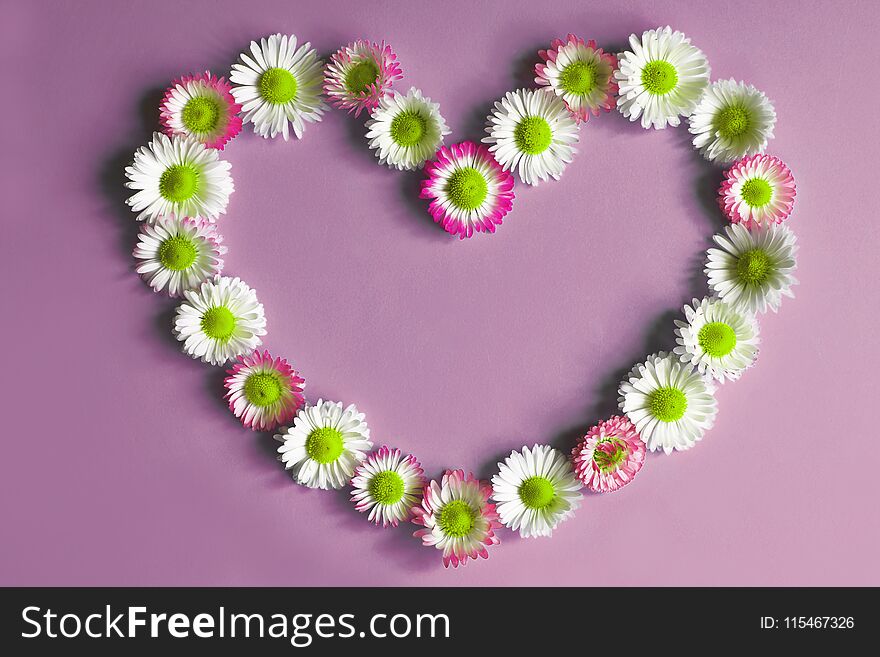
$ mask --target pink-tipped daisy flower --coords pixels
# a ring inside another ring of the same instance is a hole
[[[191,136],[209,148],[222,150],[227,142],[239,134],[242,128],[242,119],[238,116],[242,106],[236,102],[231,92],[231,84],[223,78],[217,78],[208,71],[200,74],[184,76],[176,81],[167,89],[160,107],[160,119],[167,136],[182,135]]]
[[[231,369],[227,371],[228,376],[224,381],[229,408],[245,427],[260,431],[272,430],[280,425],[290,423],[305,403],[303,392],[305,382],[286,360],[280,357],[272,358],[268,351],[255,350],[253,354],[240,356]]]
[[[426,486],[421,505],[412,508],[414,523],[423,527],[414,533],[414,537],[420,538],[425,546],[432,546],[442,551],[444,567],[466,565],[468,559],[488,558],[487,547],[500,542],[493,531],[501,526],[495,505],[488,501],[493,489],[488,482],[478,480],[470,473],[466,475],[463,470],[447,470],[440,481],[433,480]]]
[[[616,104],[615,96],[619,88],[613,76],[617,63],[617,57],[598,48],[594,40],[585,41],[572,34],[568,34],[566,41],[554,39],[549,50],[539,50],[538,54],[544,62],[535,65],[535,82],[539,85],[549,87],[557,96],[561,97],[569,111],[578,122],[587,121],[590,114],[598,116],[601,108],[609,112]]]
[[[351,483],[353,489],[351,501],[355,503],[355,508],[362,513],[369,512],[368,519],[377,525],[381,523],[383,527],[396,526],[402,521],[409,519],[414,505],[418,503],[426,481],[422,467],[414,456],[402,453],[399,449],[391,449],[386,446],[382,446],[366,458],[355,470]]]
[[[514,194],[514,179],[510,172],[504,170],[487,147],[469,141],[439,149],[434,160],[425,165],[427,177],[422,183],[420,198],[431,200],[429,211],[433,217],[446,231],[462,239],[472,237],[475,232],[495,232],[497,226],[502,224],[503,217],[512,209]]]
[[[357,40],[340,49],[331,56],[325,70],[324,83],[324,91],[333,105],[357,116],[364,110],[371,111],[377,107],[380,101],[389,91],[394,81],[402,79],[403,75],[396,56],[390,45],[373,43],[363,40]]]
[[[631,482],[644,463],[646,454],[646,447],[635,427],[628,418],[620,416],[615,416],[592,427],[573,449],[572,456],[576,475],[586,487],[595,492],[612,492]]]
[[[786,164],[776,157],[764,154],[758,154],[742,158],[731,166],[725,173],[725,178],[719,190],[719,204],[731,222],[744,224],[749,229],[761,224],[782,223],[791,214],[796,194],[794,177]]]

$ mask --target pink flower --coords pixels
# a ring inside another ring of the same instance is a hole
[[[646,447],[632,423],[625,417],[615,416],[592,427],[573,450],[572,455],[576,476],[590,489],[597,492],[612,492],[628,484],[640,470],[645,461]]]
[[[427,177],[422,183],[420,198],[431,200],[429,211],[433,217],[446,231],[462,239],[472,237],[475,232],[495,232],[497,226],[502,224],[503,217],[511,210],[514,197],[514,180],[510,171],[504,171],[487,147],[469,141],[447,147],[441,147],[433,160],[425,164]]]
[[[160,107],[160,120],[167,136],[182,135],[192,136],[209,148],[222,150],[227,142],[240,133],[242,126],[242,119],[237,115],[241,110],[241,105],[235,102],[231,92],[231,85],[223,78],[217,78],[208,71],[202,74],[185,76],[172,82],[172,86],[167,89]]]
[[[478,481],[470,472],[466,477],[463,470],[446,470],[440,482],[432,480],[425,489],[421,505],[413,507],[414,523],[423,527],[413,535],[422,539],[423,545],[442,550],[444,567],[466,565],[468,559],[488,558],[487,546],[495,545],[500,542],[493,531],[501,526],[494,504],[488,502],[493,489],[488,482]]]
[[[789,168],[778,158],[764,154],[759,154],[745,157],[734,163],[725,173],[725,178],[719,190],[719,204],[732,223],[741,223],[750,229],[756,226],[782,223],[791,214],[796,194],[796,188],[793,176]]]
[[[291,422],[305,402],[303,391],[305,382],[284,358],[272,358],[268,351],[255,350],[252,355],[240,356],[231,369],[226,371],[229,376],[223,381],[227,392],[225,396],[234,415],[241,419],[243,425],[258,431],[272,430],[281,425]]]
[[[394,81],[402,79],[403,75],[395,54],[389,45],[372,43],[364,40],[358,40],[340,49],[331,56],[325,71],[324,91],[333,105],[357,116],[364,110],[371,111],[377,107],[380,101],[389,91]]]

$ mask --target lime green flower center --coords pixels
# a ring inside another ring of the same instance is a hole
[[[480,207],[486,198],[488,193],[487,181],[483,175],[472,167],[464,167],[458,169],[450,175],[446,185],[446,192],[453,205],[462,210],[474,210]]]
[[[737,343],[736,334],[732,327],[725,323],[721,322],[711,322],[704,325],[698,333],[698,343],[705,353],[714,358],[720,358],[726,356],[734,349]]]
[[[254,406],[263,407],[269,406],[278,402],[282,395],[284,388],[279,374],[274,372],[259,372],[250,374],[246,379],[243,388],[244,395],[248,402]]]
[[[530,509],[543,509],[552,503],[555,497],[555,489],[551,481],[545,477],[537,476],[533,476],[524,480],[518,488],[518,492],[520,499],[525,506]]]
[[[749,285],[756,286],[761,286],[767,281],[774,269],[773,263],[769,255],[762,249],[757,248],[742,253],[737,260],[736,267],[736,271],[740,280]]]
[[[569,64],[561,71],[559,79],[559,84],[562,89],[567,92],[576,95],[584,96],[592,92],[596,84],[596,69],[594,64],[581,61],[574,61]]]
[[[185,128],[191,132],[199,134],[212,132],[216,129],[220,118],[220,106],[218,101],[214,98],[198,96],[190,99],[185,105],[182,111],[181,119]]]
[[[352,66],[346,74],[344,80],[344,85],[347,91],[354,94],[360,94],[366,92],[372,84],[378,80],[380,71],[378,66],[372,59],[367,59],[358,62]]]
[[[641,79],[643,87],[652,95],[665,95],[672,91],[676,86],[678,82],[678,74],[676,68],[668,62],[663,60],[654,60],[646,64],[642,71]]]
[[[772,186],[765,180],[757,177],[746,180],[741,187],[741,194],[746,204],[752,207],[761,207],[769,203],[772,197]]]
[[[663,422],[667,423],[676,421],[682,418],[687,408],[687,400],[684,394],[680,389],[666,386],[658,388],[651,392],[648,397],[648,407],[652,416]]]
[[[368,485],[369,493],[376,502],[382,505],[391,505],[397,503],[403,498],[404,492],[404,482],[402,477],[396,472],[388,470],[380,472],[374,476]]]
[[[727,139],[734,139],[741,136],[749,130],[752,122],[750,112],[745,108],[739,105],[730,105],[721,110],[715,117],[713,124],[714,129],[723,137]]]
[[[605,473],[616,470],[618,466],[626,457],[628,453],[628,448],[625,442],[617,437],[606,437],[598,443],[594,451],[593,460],[602,473]]]
[[[344,446],[342,433],[337,429],[329,427],[321,427],[313,430],[308,436],[306,440],[305,447],[307,455],[313,460],[321,464],[328,464],[337,460],[343,452]]]
[[[392,120],[390,131],[391,138],[397,144],[401,146],[408,147],[418,144],[424,136],[427,130],[427,121],[418,111],[412,110],[408,110],[400,113]]]
[[[444,505],[440,510],[437,519],[437,524],[445,535],[452,537],[460,538],[468,535],[474,527],[477,511],[471,507],[468,503],[463,500],[452,500]]]
[[[272,104],[284,104],[294,99],[297,93],[297,81],[291,72],[285,69],[284,68],[270,68],[261,74],[258,83],[259,93],[265,100]]]
[[[530,116],[522,119],[517,125],[514,131],[514,139],[519,150],[527,154],[533,155],[537,155],[543,152],[550,146],[552,139],[552,132],[549,124],[543,117],[535,116]]]
[[[159,184],[160,195],[168,201],[178,203],[186,201],[195,195],[199,190],[200,176],[199,172],[194,166],[187,164],[180,164],[167,167],[160,177]]]
[[[160,245],[158,251],[158,258],[163,267],[169,270],[176,271],[182,271],[192,266],[196,259],[197,255],[197,249],[193,241],[189,238],[182,235],[174,235],[164,240]]]
[[[209,309],[202,315],[201,322],[202,331],[210,338],[219,342],[227,342],[232,336],[236,327],[236,319],[232,312],[225,306],[216,306]]]

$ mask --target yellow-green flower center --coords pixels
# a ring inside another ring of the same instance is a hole
[[[524,480],[519,486],[518,491],[520,499],[525,506],[530,509],[543,509],[552,503],[555,497],[555,489],[551,481],[545,477],[537,476],[533,476]]]
[[[626,442],[617,437],[606,437],[597,444],[593,454],[593,459],[600,471],[604,473],[616,470],[617,466],[625,459],[628,453],[628,448]]]
[[[199,171],[193,166],[187,164],[171,165],[160,175],[159,188],[160,195],[168,201],[176,203],[184,202],[194,196],[199,191],[200,176]]]
[[[750,112],[745,108],[739,105],[731,105],[726,107],[716,114],[713,124],[714,129],[723,137],[729,139],[734,139],[740,137],[749,130],[752,122]]]
[[[306,440],[305,447],[307,455],[313,460],[321,464],[328,464],[337,460],[343,452],[344,446],[342,433],[337,429],[329,427],[321,427],[313,430],[308,436]]]
[[[160,262],[164,268],[174,271],[181,271],[187,269],[195,262],[197,255],[197,248],[191,239],[182,235],[174,235],[164,240],[160,245],[158,251],[158,257]]]
[[[741,195],[746,204],[752,207],[762,207],[769,203],[772,197],[772,186],[765,180],[757,177],[746,180],[741,187]]]
[[[517,125],[514,131],[514,140],[519,150],[527,154],[534,155],[542,153],[550,146],[552,139],[552,132],[549,124],[543,117],[535,116],[530,116],[522,119]]]
[[[279,374],[271,372],[257,372],[249,375],[246,379],[243,388],[244,395],[248,402],[259,407],[265,407],[276,403],[281,398],[284,388],[281,380]]]
[[[652,416],[663,422],[667,423],[677,421],[683,417],[687,408],[687,400],[684,394],[680,389],[672,387],[660,387],[651,392],[648,397],[648,407]]]
[[[737,259],[736,270],[739,279],[748,285],[757,286],[761,286],[767,281],[774,269],[773,262],[767,253],[761,249],[757,248],[742,253]]]
[[[185,128],[191,132],[199,134],[212,132],[216,129],[220,118],[220,107],[218,101],[214,98],[198,96],[190,99],[185,105],[182,111],[181,119]]]
[[[448,179],[445,190],[452,204],[463,210],[474,210],[480,207],[488,195],[488,188],[486,179],[483,174],[471,167],[462,167],[452,173]]]
[[[477,511],[470,506],[466,501],[458,499],[448,502],[439,511],[436,522],[444,534],[448,536],[460,538],[468,535],[474,526],[477,515]]]
[[[202,331],[210,338],[219,342],[227,342],[232,336],[235,330],[236,324],[236,319],[232,312],[225,306],[216,306],[209,309],[202,315],[201,322]]]
[[[725,323],[721,322],[711,322],[704,325],[698,333],[698,343],[705,353],[714,358],[720,358],[729,354],[735,347],[737,343],[736,334],[732,327]]]
[[[378,65],[371,59],[365,59],[354,64],[345,75],[344,81],[344,85],[347,91],[354,94],[358,94],[366,92],[372,84],[378,80],[380,71]]]
[[[593,91],[596,83],[596,70],[594,64],[581,61],[574,61],[567,65],[560,73],[559,82],[560,87],[565,91],[572,94],[584,96]]]
[[[400,146],[409,147],[417,144],[421,141],[427,130],[427,121],[418,111],[412,110],[400,112],[392,121],[390,129],[390,134],[393,141]]]
[[[678,82],[678,74],[676,68],[668,62],[663,60],[654,60],[646,64],[643,68],[641,78],[643,87],[652,95],[664,95],[672,91],[676,86]]]
[[[297,89],[297,81],[291,72],[285,69],[284,68],[270,68],[261,74],[258,83],[259,92],[262,98],[273,104],[284,104],[292,100],[296,97]]]
[[[377,473],[368,484],[368,490],[373,499],[378,503],[384,505],[389,505],[397,503],[403,498],[404,492],[404,482],[402,477],[396,472],[388,470]]]

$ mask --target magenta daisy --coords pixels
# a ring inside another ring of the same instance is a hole
[[[459,469],[446,471],[440,482],[433,480],[426,486],[421,505],[413,508],[413,523],[424,527],[414,533],[414,537],[420,538],[425,546],[432,546],[442,551],[444,567],[466,565],[468,559],[488,558],[487,546],[495,545],[500,542],[493,531],[501,526],[495,505],[488,501],[493,489],[488,482],[481,481]]]
[[[223,78],[217,78],[208,71],[200,74],[184,76],[178,80],[173,81],[172,86],[167,89],[160,107],[160,119],[166,134],[170,136],[179,135],[191,136],[209,148],[223,150],[225,144],[240,133],[242,126],[242,119],[237,115],[241,110],[241,105],[235,102],[231,92],[231,84]]]
[[[608,112],[616,105],[615,96],[619,87],[612,76],[617,66],[617,60],[615,56],[598,48],[594,40],[585,41],[573,34],[568,34],[566,41],[554,39],[549,50],[539,50],[538,54],[544,62],[535,65],[535,82],[539,85],[549,87],[557,96],[561,97],[569,111],[578,122],[587,121],[591,113],[595,116],[599,115],[601,108]]]
[[[259,431],[273,430],[280,425],[290,423],[305,403],[303,391],[305,381],[291,366],[285,359],[278,357],[274,358],[266,351],[255,350],[253,354],[240,356],[227,373],[224,383],[227,392],[225,396],[234,415],[239,418],[244,426]]]
[[[358,40],[340,49],[331,56],[325,70],[324,83],[324,92],[335,107],[352,112],[357,116],[364,110],[371,111],[377,107],[380,101],[389,91],[394,81],[402,79],[403,75],[396,56],[391,47],[383,42],[379,44],[363,40]]]
[[[356,469],[351,482],[353,489],[351,500],[359,512],[368,512],[370,521],[383,526],[396,526],[410,517],[413,506],[417,504],[426,481],[422,467],[414,456],[402,453],[399,449],[389,449],[386,445],[369,455]]]
[[[600,422],[591,428],[572,451],[572,457],[576,475],[586,487],[596,492],[612,492],[631,482],[644,463],[646,454],[646,446],[630,420],[621,416],[614,416],[607,420]]]
[[[504,170],[487,147],[469,141],[439,149],[434,160],[424,165],[428,177],[422,183],[420,198],[431,199],[429,211],[433,217],[446,231],[462,239],[472,237],[475,232],[495,232],[497,226],[502,224],[503,217],[511,210],[514,197],[514,181],[511,173]]]
[[[742,223],[749,229],[762,224],[782,223],[791,213],[795,201],[796,189],[793,175],[787,165],[778,158],[764,154],[758,154],[745,157],[735,163],[725,173],[725,178],[719,190],[719,204],[732,223]]]

